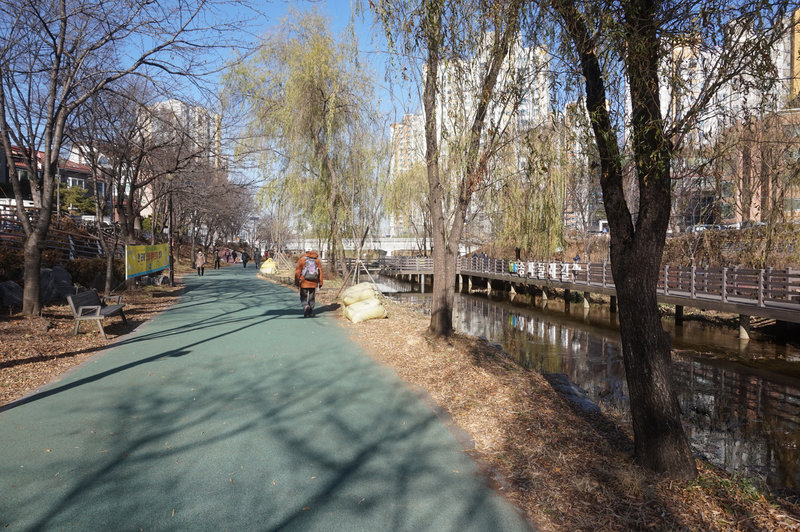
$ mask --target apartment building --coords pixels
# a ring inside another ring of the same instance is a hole
[[[796,181],[800,136],[800,30],[800,9],[786,22],[787,30],[771,47],[768,56],[775,77],[770,84],[763,84],[764,64],[753,63],[761,72],[745,68],[736,76],[721,85],[683,139],[682,148],[673,159],[673,178],[675,194],[673,221],[681,230],[698,223],[738,226],[747,221],[800,220],[800,193]],[[714,67],[726,49],[702,49],[699,39],[689,36],[676,42],[662,69],[661,99],[663,116],[670,125],[682,120],[714,78]],[[744,49],[757,38],[748,28],[734,22],[725,29],[726,46]]]
[[[392,179],[397,180],[404,173],[424,168],[425,152],[424,119],[423,114],[406,114],[401,122],[390,124],[392,153],[391,164],[391,173]],[[389,235],[394,236],[408,236],[413,234],[415,225],[421,228],[423,215],[418,206],[408,205],[389,216]]]

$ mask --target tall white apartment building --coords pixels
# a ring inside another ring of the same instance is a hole
[[[185,134],[189,150],[196,152],[196,156],[210,163],[216,168],[221,168],[221,161],[219,152],[221,141],[221,123],[219,114],[212,116],[204,106],[192,105],[177,99],[171,99],[157,103],[150,108],[149,126],[152,135],[161,132],[172,134],[179,132]]]
[[[490,104],[486,120],[486,128],[508,132],[513,135],[534,126],[550,116],[551,97],[549,55],[545,49],[526,47],[518,39],[512,47],[501,68],[495,89],[495,97]],[[468,132],[477,107],[481,81],[488,68],[489,52],[486,46],[473,60],[447,63],[440,68],[440,97],[437,103],[437,125],[440,134],[451,137]]]
[[[392,179],[397,179],[402,173],[410,171],[415,167],[422,168],[425,161],[425,143],[424,116],[420,114],[406,114],[401,122],[390,124],[392,153],[391,164],[391,173]],[[417,223],[417,227],[421,227],[422,213],[410,208],[403,212],[394,213],[389,219],[389,234],[393,236],[406,236],[412,232],[412,224]]]

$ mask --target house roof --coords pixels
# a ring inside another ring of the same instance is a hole
[[[90,175],[92,174],[92,170],[89,166],[65,159],[59,157],[58,164],[58,169],[74,172],[83,173]],[[18,168],[25,168],[25,163],[22,159],[23,155],[23,149],[17,146],[12,146],[12,153],[14,156],[15,166]],[[44,158],[44,152],[41,151],[37,151],[37,159],[40,165]]]

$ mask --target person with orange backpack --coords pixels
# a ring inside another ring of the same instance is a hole
[[[315,294],[317,287],[322,288],[323,283],[322,268],[321,262],[316,251],[309,249],[300,257],[297,263],[295,273],[295,285],[300,287],[300,299],[304,312],[304,317],[308,317],[313,316],[313,311],[315,300]]]

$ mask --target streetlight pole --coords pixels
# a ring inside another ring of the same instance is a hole
[[[60,169],[57,169],[56,175],[57,195],[57,209],[56,213],[60,220],[61,213],[60,212],[61,207],[60,198],[60,190],[61,178]]]
[[[173,204],[172,181],[172,174],[167,174],[167,178],[169,183],[169,196],[168,200],[169,222],[169,265],[170,271],[169,275],[170,287],[175,287],[174,278],[174,265],[173,242],[174,229],[173,226]]]

